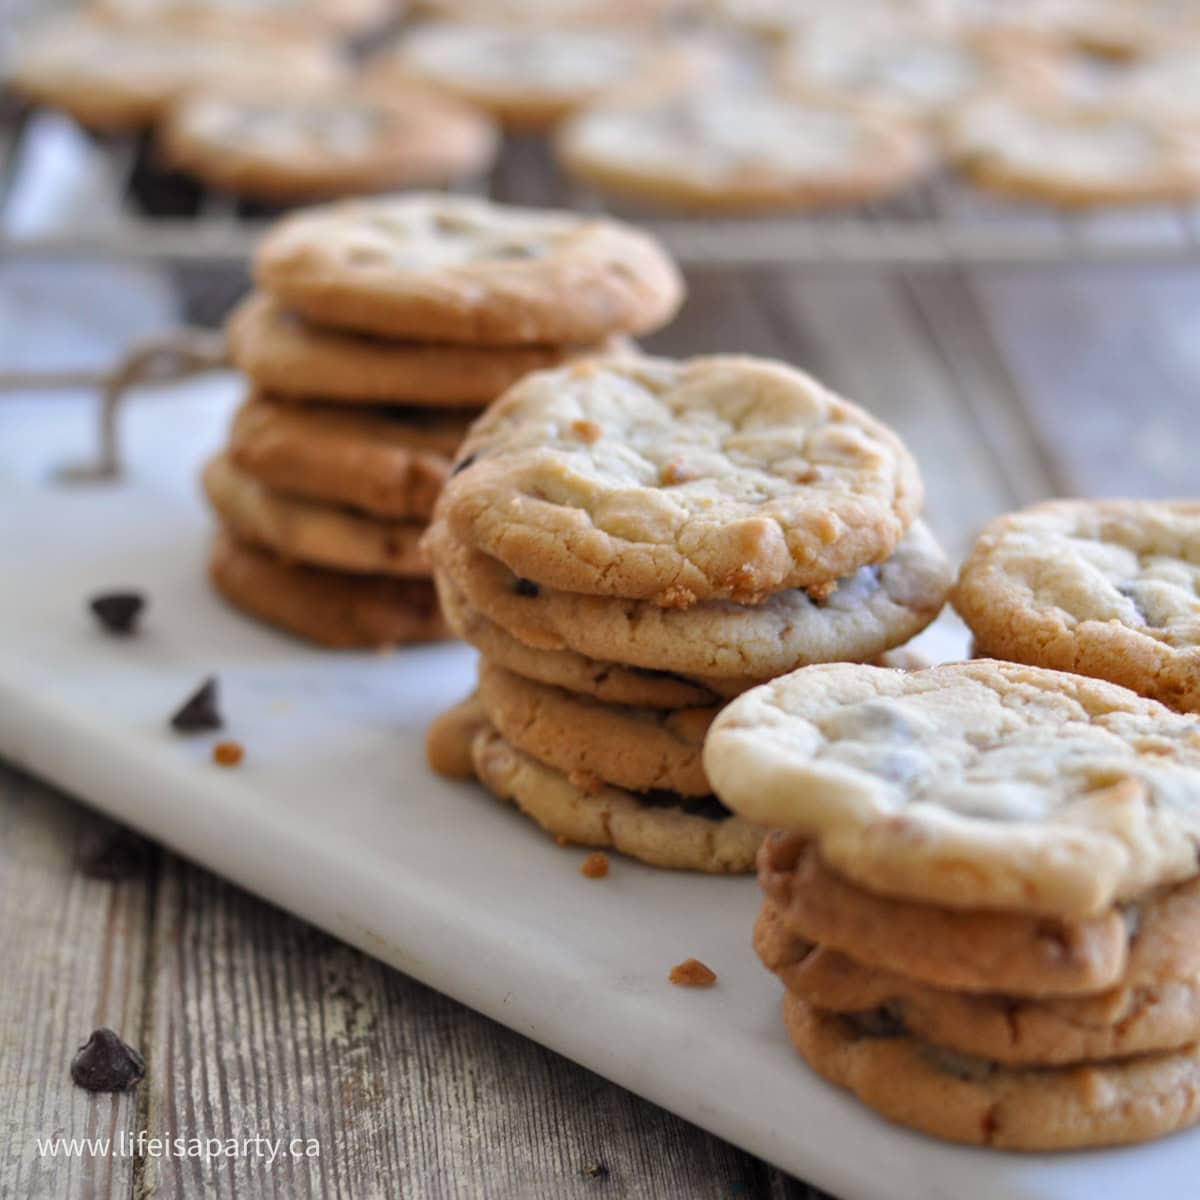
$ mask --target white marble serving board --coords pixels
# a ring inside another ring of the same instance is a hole
[[[209,522],[194,485],[197,464],[220,443],[236,388],[218,378],[141,394],[124,414],[130,477],[120,484],[69,487],[52,481],[51,468],[89,448],[88,410],[79,401],[0,399],[0,753],[182,853],[428,984],[845,1200],[1092,1200],[1139,1195],[1165,1200],[1197,1196],[1200,1134],[1185,1134],[1139,1149],[1064,1156],[1018,1156],[953,1147],[888,1126],[809,1072],[791,1051],[780,1024],[778,983],[758,965],[749,946],[757,895],[755,882],[652,871],[615,856],[609,878],[589,882],[577,871],[584,852],[557,847],[522,817],[469,786],[440,782],[423,767],[422,732],[431,715],[469,690],[474,654],[460,645],[363,655],[321,653],[258,626],[225,607],[206,587],[203,564]],[[248,751],[240,768],[224,771],[210,763],[211,736],[184,738],[168,731],[166,717],[211,672],[219,676],[228,730]],[[123,640],[100,633],[84,607],[87,596],[116,585],[142,588],[151,598],[140,636]],[[718,987],[696,992],[668,986],[667,970],[692,955],[718,971]]]

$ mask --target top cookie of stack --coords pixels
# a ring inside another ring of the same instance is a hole
[[[720,700],[802,663],[871,658],[911,638],[938,614],[950,583],[946,559],[918,518],[923,492],[917,467],[898,437],[862,410],[784,364],[740,357],[685,360],[597,359],[531,375],[507,392],[473,427],[425,540],[448,622],[483,652],[478,694],[486,724],[471,732],[473,769],[490,789],[513,799],[552,833],[585,843],[614,846],[656,865],[727,871],[750,870],[760,833],[716,804],[699,762],[700,745]],[[468,770],[443,722],[431,734],[430,763],[445,773]]]
[[[253,268],[260,289],[234,313],[229,326],[230,356],[251,382],[250,396],[234,420],[229,448],[206,469],[205,486],[226,530],[212,563],[215,582],[237,605],[320,642],[341,646],[405,641],[437,631],[432,590],[417,544],[462,435],[477,412],[523,374],[595,352],[619,350],[622,335],[645,332],[670,318],[683,296],[674,265],[650,238],[620,223],[550,211],[499,207],[473,198],[418,194],[313,208],[281,221],[263,240]],[[409,580],[404,602],[397,605],[396,577]],[[404,622],[414,605],[425,616],[418,623]]]

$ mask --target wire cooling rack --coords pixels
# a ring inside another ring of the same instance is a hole
[[[553,205],[630,217],[658,236],[684,267],[742,269],[814,266],[938,267],[979,264],[1146,263],[1200,259],[1200,205],[1181,205],[1076,214],[986,197],[955,178],[940,175],[888,201],[829,214],[715,218],[667,214],[608,202],[597,193],[566,180],[556,169],[546,143],[534,138],[510,138],[495,170],[488,177],[472,181],[462,189],[509,202]],[[69,259],[152,260],[176,265],[243,266],[269,217],[262,209],[158,171],[153,164],[153,148],[135,139],[100,140],[122,195],[122,220],[102,232],[65,230],[23,236],[0,227],[0,256]],[[10,104],[0,108],[0,203],[22,161],[29,114]]]

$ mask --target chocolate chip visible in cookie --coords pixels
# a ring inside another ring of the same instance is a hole
[[[1061,500],[1042,504],[996,519],[984,529],[961,569],[953,603],[972,630],[979,654],[1108,679],[1183,711],[1200,712],[1200,501]]]
[[[828,865],[875,892],[962,909],[981,908],[1082,917],[1195,874],[1200,833],[1200,725],[1114,683],[988,659],[907,672],[850,664],[810,666],[743,694],[720,713],[707,737],[703,764],[716,792],[729,807],[754,821],[811,836]]]

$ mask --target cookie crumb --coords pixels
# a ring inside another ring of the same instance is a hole
[[[556,846],[563,848],[568,847],[572,844],[569,838],[561,834],[556,834],[553,839]]]
[[[221,741],[214,745],[212,753],[213,763],[223,767],[235,767],[244,759],[244,748],[236,741]]]
[[[695,958],[690,958],[685,961],[674,966],[669,973],[669,982],[675,986],[704,988],[713,986],[717,980],[717,975],[707,966]]]
[[[145,1072],[145,1061],[139,1053],[123,1041],[112,1029],[102,1027],[94,1030],[86,1042],[79,1047],[70,1064],[71,1079],[79,1086],[92,1092],[115,1092],[127,1090],[143,1079]]]
[[[605,1180],[609,1178],[610,1174],[610,1170],[606,1164],[601,1161],[597,1161],[582,1168],[580,1174],[585,1178],[597,1180]]]
[[[593,420],[579,419],[572,422],[570,428],[572,433],[587,444],[593,444],[603,436],[603,428]]]
[[[606,877],[609,872],[609,860],[607,855],[602,852],[593,852],[584,859],[580,867],[580,874],[589,879],[596,879]]]
[[[392,656],[396,653],[397,648],[395,644],[390,642],[384,642],[378,644],[375,648],[376,655],[382,658],[388,658]]]
[[[671,585],[657,596],[656,601],[659,607],[666,609],[683,609],[691,607],[696,601],[696,595],[691,589],[678,585]]]
[[[137,620],[144,608],[146,602],[143,594],[133,591],[115,591],[94,596],[88,601],[88,606],[106,632],[119,635],[125,635],[135,632]]]
[[[697,478],[697,472],[679,459],[675,459],[665,465],[660,472],[660,479],[662,483],[669,486],[684,483]]]
[[[208,731],[221,728],[223,724],[218,707],[218,687],[216,677],[209,676],[199,687],[170,718],[170,726],[178,732],[186,733]]]

